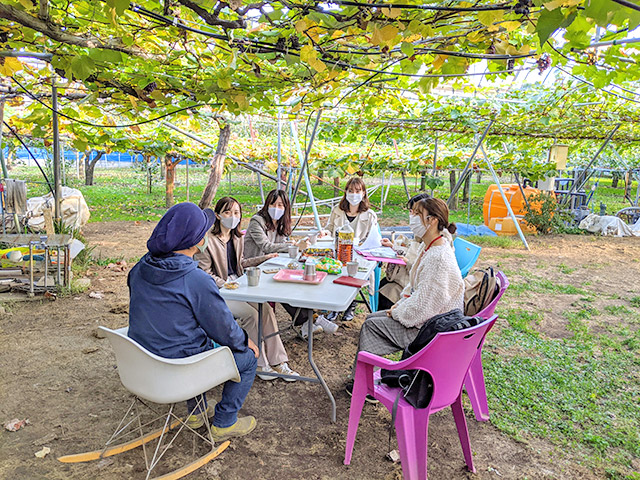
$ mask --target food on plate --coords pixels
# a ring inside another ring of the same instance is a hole
[[[234,281],[227,281],[223,286],[223,288],[228,289],[237,289],[240,285],[238,282]]]
[[[334,253],[333,249],[329,248],[310,247],[306,249],[303,253],[307,256],[320,257],[327,257],[332,258],[334,257]]]
[[[323,257],[323,258],[319,260],[316,266],[316,271],[322,271],[326,272],[330,274],[338,275],[342,273],[342,263],[332,258],[327,257]]]
[[[295,270],[300,268],[299,262],[293,261],[289,263],[288,263],[286,267],[288,269]]]
[[[269,274],[274,274],[281,270],[279,269],[281,268],[267,268],[263,270],[264,273]]]

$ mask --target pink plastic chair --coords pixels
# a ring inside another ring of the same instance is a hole
[[[422,480],[427,478],[428,421],[430,415],[451,405],[466,464],[471,471],[475,472],[466,421],[462,405],[462,383],[471,361],[498,316],[494,316],[486,322],[471,328],[453,332],[440,333],[425,347],[418,353],[403,361],[395,362],[367,352],[358,353],[353,392],[350,409],[344,464],[350,464],[356,434],[366,395],[373,395],[391,412],[401,389],[389,387],[374,380],[374,367],[379,367],[391,370],[408,369],[419,369],[428,372],[433,378],[433,395],[427,408],[417,409],[412,406],[401,396],[398,401],[395,425],[403,472],[404,480]],[[379,379],[379,371],[375,377]]]
[[[464,386],[472,406],[477,421],[489,421],[489,414],[483,370],[482,361],[482,342],[471,364],[464,381]],[[497,304],[509,285],[509,281],[503,272],[499,271],[495,274],[499,282],[500,288],[498,293],[491,303],[476,315],[482,318],[487,319],[494,315]]]

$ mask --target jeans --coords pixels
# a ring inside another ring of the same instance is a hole
[[[241,378],[241,382],[228,381],[224,384],[221,401],[216,404],[214,418],[212,424],[217,427],[223,428],[232,426],[237,420],[238,412],[241,408],[253,384],[256,372],[257,360],[252,350],[248,349],[244,352],[232,352]],[[187,401],[188,413],[201,413],[192,411],[196,408],[196,399],[194,398]],[[203,393],[205,407],[206,408],[206,398]]]

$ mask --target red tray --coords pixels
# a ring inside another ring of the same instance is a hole
[[[327,274],[326,272],[322,272],[320,271],[316,272],[316,279],[312,281],[306,281],[303,277],[305,271],[301,270],[283,269],[274,275],[273,279],[276,281],[294,283],[298,283],[315,285],[319,284],[326,278]]]

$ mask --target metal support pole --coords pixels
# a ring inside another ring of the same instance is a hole
[[[53,163],[54,185],[55,188],[54,217],[58,222],[61,218],[61,191],[60,158],[59,131],[58,115],[57,112],[58,107],[57,100],[57,88],[55,85],[55,76],[52,76],[52,112],[53,134]]]
[[[294,203],[298,192],[303,175],[303,173],[308,167],[308,162],[309,156],[315,137],[319,123],[322,112],[322,109],[319,109],[316,118],[309,142],[309,143],[306,147],[304,162],[301,166],[301,170],[291,197],[291,203]]]
[[[437,131],[435,135],[434,152],[433,165],[432,174],[435,178],[437,166],[438,146],[438,138]],[[431,188],[431,196],[433,196],[434,192],[434,188]]]
[[[453,199],[459,190],[463,183],[466,175],[476,155],[494,122],[493,118],[489,123],[485,129],[478,142],[473,152],[463,170],[460,175],[459,179],[451,193],[449,198],[446,202],[450,209]],[[499,183],[496,179],[496,183],[500,184]]]
[[[600,154],[606,147],[615,133],[621,125],[619,122],[611,131],[603,143],[590,162],[578,176],[567,193],[564,197],[561,203],[562,206],[566,205],[570,200],[573,192],[579,192],[587,181],[591,175],[589,171],[592,167]]]
[[[256,171],[256,175],[260,192],[261,200],[264,205],[265,200],[262,182],[260,173]],[[279,182],[277,182],[278,187],[279,186]]]
[[[190,200],[190,194],[189,175],[189,161],[190,161],[187,157],[186,162],[186,199],[188,203]]]
[[[278,111],[277,122],[277,169],[276,176],[277,178],[276,187],[279,191],[282,187],[282,175],[281,177],[282,171],[281,161],[282,155],[281,156],[282,142],[281,113],[282,112]],[[262,186],[261,191],[262,193]]]
[[[322,228],[319,217],[314,195],[312,190],[312,186],[310,181],[307,167],[301,173],[304,177],[305,184],[307,189],[309,201],[311,205],[312,210],[316,227],[320,231]],[[295,122],[291,120],[291,128],[292,136],[300,162],[303,163],[303,154],[301,150]]]
[[[496,184],[504,202],[510,216],[513,221],[520,238],[527,250],[530,250],[529,246],[521,229],[517,218],[514,213],[501,185],[498,177],[489,158],[488,157],[482,145],[482,141],[478,146],[482,153],[486,161],[495,183]]]
[[[404,170],[401,171],[401,176],[405,192],[406,195],[408,200],[411,198],[409,193],[406,181],[406,178]]]
[[[0,163],[2,170],[2,174],[4,178],[8,178],[8,172],[5,161],[4,154],[4,149],[2,145],[3,132],[4,118],[4,114],[5,98],[0,101]]]

